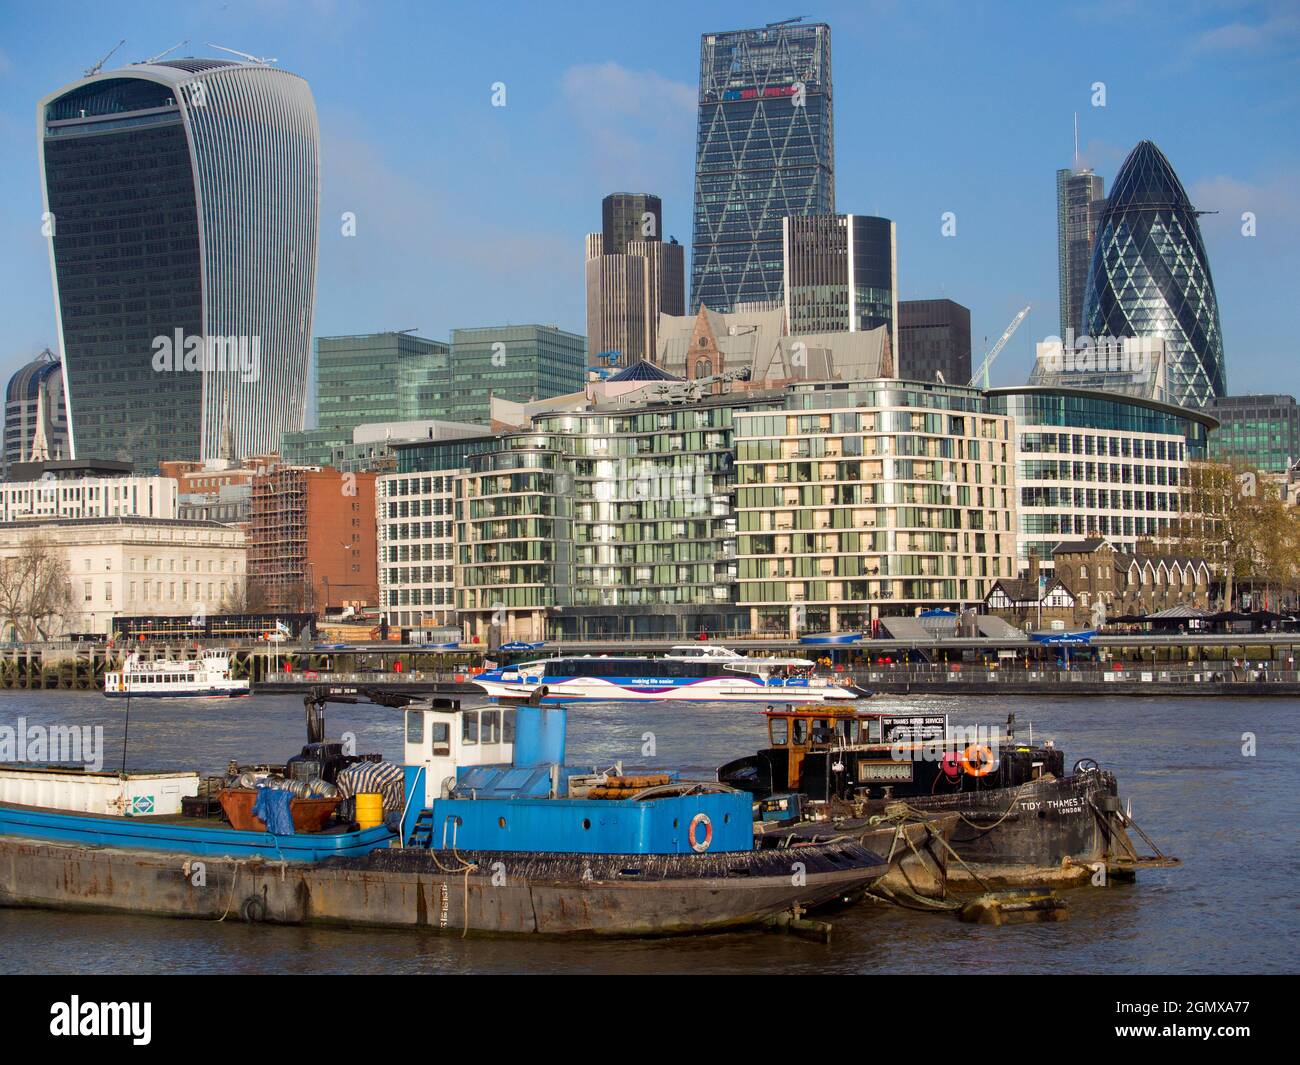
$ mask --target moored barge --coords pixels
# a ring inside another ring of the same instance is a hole
[[[825,841],[784,854],[754,846],[750,795],[714,782],[679,781],[667,774],[623,788],[627,778],[564,765],[566,711],[541,705],[463,706],[457,699],[390,699],[404,703],[405,753],[396,800],[386,803],[385,824],[362,828],[346,819],[317,832],[234,830],[178,815],[129,817],[0,803],[0,904],[100,910],[215,919],[423,928],[461,933],[576,935],[664,935],[718,930],[771,922],[865,890],[886,872],[888,862],[855,840]],[[323,743],[323,705],[332,697],[318,691],[308,697],[308,746],[293,760],[305,774],[330,774],[337,746]],[[361,765],[363,775],[382,780],[388,767]]]
[[[755,795],[760,844],[773,847],[849,838],[860,841],[877,838],[881,822],[941,821],[951,828],[941,834],[953,860],[947,866],[948,883],[958,889],[1050,884],[1068,886],[1111,877],[1130,878],[1140,869],[1175,866],[1179,861],[1162,853],[1124,811],[1114,775],[1085,758],[1066,773],[1064,753],[1051,742],[1035,745],[1016,741],[1013,714],[1005,730],[949,730],[946,715],[908,716],[827,707],[767,709],[769,747],[719,767],[717,779]],[[1152,853],[1140,853],[1129,832],[1137,833]],[[770,814],[784,803],[780,816]]]

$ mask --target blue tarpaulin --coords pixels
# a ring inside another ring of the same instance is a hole
[[[274,835],[295,835],[290,805],[293,795],[289,791],[262,787],[258,789],[257,796],[252,813],[266,823],[268,832]]]

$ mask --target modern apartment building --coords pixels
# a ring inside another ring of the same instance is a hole
[[[906,300],[898,302],[898,344],[896,358],[898,377],[905,380],[928,382],[935,381],[941,375],[943,381],[952,384],[967,384],[972,376],[970,317],[969,309],[949,299]]]
[[[1191,461],[1205,460],[1215,419],[1198,411],[1144,399],[1086,390],[1027,385],[992,389],[987,395],[991,407],[1012,417],[1015,427],[1015,481],[1018,493],[1018,558],[1021,569],[1028,569],[1030,554],[1036,555],[1044,572],[1050,572],[1054,548],[1063,540],[1103,537],[1123,551],[1134,553],[1139,540],[1167,541],[1176,531]]]
[[[302,429],[313,314],[319,213],[319,139],[314,101],[305,80],[262,62],[187,58],[135,64],[81,78],[39,101],[37,142],[72,450],[79,457],[128,459],[145,472],[164,459],[211,459],[275,451],[284,432]]]
[[[815,333],[854,332],[883,327],[889,331],[892,352],[899,351],[898,319],[896,226],[890,219],[857,215],[804,215],[783,218],[783,278],[786,332],[792,335]]]
[[[780,305],[783,300],[782,219],[795,215],[828,215],[835,211],[833,123],[830,26],[795,19],[758,28],[705,34],[701,38],[690,309],[693,314],[702,305],[726,313],[753,302]]]
[[[334,609],[374,605],[378,599],[375,509],[375,473],[344,473],[328,468],[283,465],[270,468],[253,479],[248,534],[248,563],[249,591],[260,607],[280,611],[313,611],[319,613]]]
[[[1221,425],[1210,436],[1210,457],[1217,461],[1242,464],[1264,472],[1283,473],[1300,461],[1300,410],[1294,396],[1282,394],[1219,396],[1208,405],[1206,412],[1216,418]]]
[[[993,411],[978,390],[958,386],[880,380],[791,386],[783,410],[735,413],[737,553],[739,568],[739,605],[747,610],[750,630],[773,633],[866,630],[878,616],[908,615],[933,607],[961,608],[979,603],[995,580],[1014,574],[1016,544],[1013,425],[1007,415]]]
[[[595,637],[616,635],[673,636],[744,631],[743,614],[736,609],[735,518],[733,507],[732,418],[737,410],[778,405],[781,393],[748,393],[699,397],[689,405],[668,403],[609,404],[534,417],[531,431],[506,434],[498,450],[473,457],[457,488],[458,602],[463,627],[483,639],[529,639]]]

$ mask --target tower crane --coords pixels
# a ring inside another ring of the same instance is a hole
[[[998,355],[1027,316],[1031,309],[1031,305],[1026,305],[1013,318],[1006,329],[985,356],[980,366],[970,380],[969,385],[973,387],[981,385],[986,391],[989,387],[989,370]]]
[[[84,72],[84,77],[90,77],[98,73],[111,56],[126,43],[124,38],[102,58],[95,64]]]
[[[267,57],[259,57],[240,51],[222,46],[209,42],[207,46],[236,55],[252,63],[263,65],[273,64],[277,62],[277,58]]]

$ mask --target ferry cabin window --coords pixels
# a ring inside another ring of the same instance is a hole
[[[462,715],[462,745],[476,745],[479,741],[479,711],[465,711]]]
[[[411,744],[422,744],[424,737],[424,711],[407,711],[407,718],[406,741]]]
[[[773,746],[786,746],[788,739],[788,719],[780,717],[769,718],[769,732],[771,741]]]
[[[444,721],[433,721],[430,726],[431,751],[433,755],[445,757],[450,755],[450,725]]]

